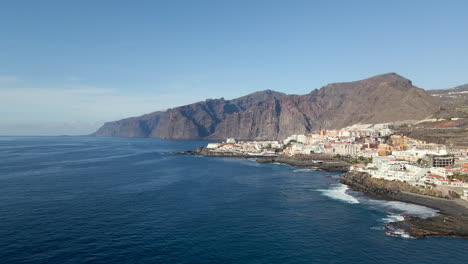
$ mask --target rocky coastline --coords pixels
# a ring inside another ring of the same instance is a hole
[[[204,147],[200,147],[195,150],[190,150],[178,152],[171,152],[165,153],[163,154],[176,155],[191,155],[207,157],[224,157],[243,158],[263,158],[266,156],[261,154],[251,155],[243,153],[236,152],[230,151],[212,151],[209,149]],[[272,157],[276,157],[274,156],[269,156]]]
[[[180,152],[165,153],[167,154],[188,155],[192,155],[208,157],[223,157],[246,158],[256,158],[256,161],[260,163],[278,163],[298,167],[308,167],[315,168],[318,170],[330,172],[348,172],[349,168],[349,164],[340,160],[334,159],[327,155],[296,155],[292,156],[282,155],[264,155],[260,154],[256,155],[234,152],[228,152],[212,151],[204,147],[200,147],[196,150],[192,150]]]
[[[275,157],[262,157],[257,159],[257,162],[262,163],[277,163],[284,164],[297,167],[312,167],[317,168],[317,170],[325,171],[330,172],[347,172],[349,169],[349,164],[338,160],[332,159],[333,160],[327,159],[322,159],[319,157],[310,157],[308,158],[301,155],[288,156],[284,155],[280,155]]]
[[[398,230],[402,230],[409,235],[416,238],[433,237],[455,237],[468,238],[468,207],[466,201],[451,199],[445,199],[400,191],[384,184],[376,184],[368,174],[359,172],[349,172],[342,175],[340,182],[346,185],[353,190],[363,192],[372,197],[380,199],[406,202],[421,205],[435,209],[439,211],[441,215],[427,218],[422,218],[410,216],[404,216],[404,220],[399,222],[394,222],[387,224],[386,231],[390,234],[397,234]]]
[[[349,171],[349,164],[343,161],[335,159],[325,155],[296,155],[292,156],[282,155],[271,155],[266,156],[261,154],[256,155],[234,152],[224,152],[214,151],[201,147],[196,150],[166,153],[166,154],[185,155],[192,155],[208,157],[256,158],[256,161],[260,163],[277,163],[300,167],[311,167],[323,171],[345,173],[340,176],[340,182],[346,185],[353,190],[362,192],[372,197],[379,199],[407,202],[432,208],[439,211],[440,215],[428,218],[422,218],[410,216],[404,216],[404,221],[388,223],[385,228],[387,233],[397,235],[401,229],[407,234],[414,238],[435,237],[455,237],[468,238],[468,202],[459,200],[444,199],[435,197],[407,192],[395,187],[391,182],[384,184],[371,180],[372,178],[366,173]]]

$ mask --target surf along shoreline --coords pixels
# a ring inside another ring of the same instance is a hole
[[[271,156],[255,155],[248,155],[230,152],[213,152],[206,148],[201,147],[194,151],[192,150],[187,151],[167,153],[165,154],[190,155],[209,157],[255,158],[258,163],[278,163],[298,167],[314,168],[321,171],[344,173],[340,177],[340,183],[344,184],[352,190],[361,192],[373,198],[390,201],[398,201],[425,206],[434,209],[438,210],[440,214],[434,217],[422,218],[414,216],[404,215],[404,221],[386,223],[385,229],[388,234],[397,236],[401,236],[402,232],[414,238],[435,237],[455,237],[468,238],[468,201],[458,200],[452,200],[417,194],[406,192],[393,188],[389,185],[379,183],[375,183],[367,173],[349,171],[350,164],[340,160],[335,159],[325,155],[296,155],[292,156],[278,155]]]
[[[341,176],[340,182],[346,185],[353,190],[362,192],[371,197],[384,200],[405,202],[424,206],[438,210],[441,215],[427,218],[422,218],[411,216],[405,216],[403,221],[387,223],[385,230],[391,234],[397,234],[397,230],[402,230],[412,237],[420,238],[425,237],[457,237],[468,238],[468,202],[459,199],[455,200],[446,199],[424,195],[405,192],[392,187],[390,182],[381,181],[375,182],[367,173],[357,172],[347,172]]]

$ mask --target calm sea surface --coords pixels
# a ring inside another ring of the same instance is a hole
[[[403,203],[380,201],[367,198],[362,194],[350,191],[338,183],[337,174],[312,171],[276,164],[259,164],[251,160],[162,155],[162,152],[192,149],[207,142],[180,141],[176,142],[152,139],[93,138],[79,137],[0,137],[0,263],[445,263],[467,263],[468,240],[453,238],[414,239],[388,236],[383,229],[386,222],[398,220],[400,212],[428,216],[438,213],[431,209]]]

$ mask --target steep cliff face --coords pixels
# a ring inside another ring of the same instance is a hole
[[[340,128],[357,123],[377,123],[397,121],[422,119],[430,116],[438,110],[439,103],[438,99],[429,95],[422,89],[416,87],[408,80],[394,73],[390,73],[355,82],[330,84],[305,95],[287,95],[269,90],[257,92],[246,96],[231,100],[218,99],[205,101],[145,115],[106,123],[92,135],[99,136],[145,137],[155,137],[169,139],[224,139],[230,137],[241,139],[282,139],[292,134],[305,133],[321,128],[326,129]]]

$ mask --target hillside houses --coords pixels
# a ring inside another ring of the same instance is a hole
[[[207,148],[216,152],[232,152],[250,155],[302,155],[325,154],[337,157],[345,157],[349,160],[358,160],[369,159],[373,161],[365,165],[352,166],[351,170],[366,172],[373,177],[390,181],[399,181],[406,182],[412,185],[430,188],[449,188],[463,194],[463,189],[468,187],[468,183],[456,179],[456,175],[468,175],[468,150],[452,148],[439,144],[433,144],[400,135],[394,135],[388,125],[384,124],[377,125],[356,125],[338,130],[321,130],[313,133],[292,135],[282,141],[237,141],[230,139],[224,143],[209,143]]]

